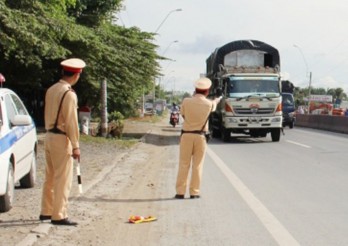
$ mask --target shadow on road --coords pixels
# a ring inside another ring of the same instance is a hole
[[[2,227],[6,228],[7,227],[17,227],[28,226],[37,225],[41,223],[41,221],[39,220],[10,220],[6,221],[0,220],[0,228]]]
[[[75,200],[86,202],[99,202],[125,203],[132,203],[151,202],[157,202],[166,201],[179,200],[175,198],[174,197],[164,198],[153,198],[135,199],[131,198],[127,199],[117,199],[98,197],[91,198],[87,197],[80,197]]]

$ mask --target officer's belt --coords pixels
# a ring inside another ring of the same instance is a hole
[[[58,134],[66,135],[66,133],[57,128],[53,128],[48,130],[47,131],[51,133]]]
[[[192,131],[187,131],[181,130],[181,134],[187,133],[196,134],[204,135],[205,133],[205,131],[196,130]]]

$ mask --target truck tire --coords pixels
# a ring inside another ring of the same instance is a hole
[[[9,167],[7,179],[7,185],[6,192],[4,195],[0,196],[0,212],[5,212],[9,211],[12,207],[14,199],[14,185],[15,187],[14,178],[14,173],[12,163],[9,163]]]
[[[211,132],[212,138],[220,138],[221,136],[221,134],[219,130],[219,127],[215,127],[217,126],[213,124],[215,123],[214,121],[214,117],[212,116],[210,116],[209,123],[209,131]]]
[[[231,131],[223,127],[221,131],[221,136],[223,141],[226,142],[230,141],[230,136],[231,138],[230,134],[231,136]]]
[[[294,122],[293,121],[289,123],[289,127],[291,130],[294,126]]]
[[[221,132],[218,130],[214,128],[211,129],[212,135],[212,137],[215,138],[220,138],[221,136]]]
[[[34,150],[32,156],[31,167],[29,173],[28,173],[21,179],[20,180],[20,184],[22,188],[30,188],[34,187],[36,179],[36,163],[37,165],[36,158],[36,154]]]
[[[271,130],[271,134],[272,142],[279,142],[281,133],[281,129],[279,128],[280,129],[276,128],[278,129],[273,129]]]

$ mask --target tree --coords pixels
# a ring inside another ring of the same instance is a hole
[[[68,11],[69,16],[76,18],[77,23],[90,27],[94,27],[98,26],[104,22],[112,23],[113,18],[113,14],[121,10],[121,4],[122,0],[98,0],[100,1],[92,0],[76,0],[76,4],[70,6],[67,11]]]
[[[311,95],[332,95],[334,102],[336,99],[343,100],[347,100],[347,96],[343,89],[341,88],[331,88],[326,89],[322,88],[315,88],[311,87]],[[302,88],[296,87],[294,93],[294,98],[297,106],[298,105],[302,105],[306,104],[304,100],[305,97],[308,97],[308,88]]]
[[[342,88],[331,88],[333,89],[328,89],[327,92],[328,95],[332,95],[333,98],[343,100],[341,99],[346,99],[347,95],[344,92]]]
[[[6,76],[6,86],[15,90],[26,102],[30,111],[40,124],[43,119],[43,100],[46,89],[60,77],[60,61],[66,58],[78,57],[86,61],[87,66],[81,76],[80,81],[75,88],[78,95],[80,105],[90,104],[97,113],[99,106],[99,90],[101,81],[107,78],[108,88],[108,108],[110,112],[118,111],[127,117],[133,114],[136,110],[136,102],[143,92],[147,93],[151,90],[154,79],[159,73],[159,67],[158,60],[163,58],[156,54],[157,45],[153,44],[154,34],[141,31],[137,28],[125,28],[113,24],[112,20],[114,12],[121,8],[122,0],[43,0],[39,1],[29,0],[8,1],[0,0],[0,51],[3,55],[0,59],[0,71]]]

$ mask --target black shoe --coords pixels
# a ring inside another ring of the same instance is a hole
[[[51,216],[49,215],[40,215],[39,218],[39,220],[43,221],[46,220],[51,220]]]
[[[190,199],[196,199],[200,198],[200,195],[192,195],[191,194]]]
[[[184,195],[182,195],[176,194],[174,198],[177,199],[184,199]]]
[[[58,220],[51,220],[51,223],[55,225],[62,225],[71,226],[75,226],[79,224],[76,222],[74,222],[67,219],[69,218],[64,218],[66,219]]]

